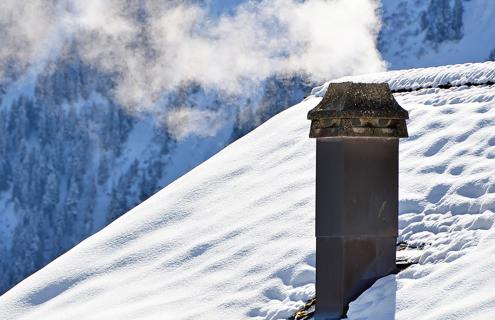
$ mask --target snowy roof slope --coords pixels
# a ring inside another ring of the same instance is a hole
[[[18,285],[0,298],[0,319],[203,319],[286,318],[314,294],[314,188],[315,142],[308,138],[309,124],[305,114],[321,100],[313,95],[301,103],[283,112],[170,185],[145,202]],[[399,319],[478,319],[495,314],[495,270],[489,266],[494,259],[495,231],[490,229],[495,219],[495,85],[471,87],[462,86],[449,89],[429,89],[396,94],[396,99],[410,114],[409,128],[410,138],[400,143],[400,241],[407,241],[411,246],[424,247],[418,263],[397,276],[390,276],[381,280],[350,306],[349,319],[393,319],[393,313]],[[367,81],[401,81],[413,87],[426,77],[433,78],[442,70],[434,68],[419,70],[424,76],[416,78],[417,72],[407,71],[400,76],[395,72],[364,76]],[[451,75],[473,83],[479,73],[494,69],[493,63],[444,67],[458,70]]]
[[[392,91],[412,90],[450,85],[455,86],[474,84],[484,84],[488,83],[495,84],[495,62],[486,62],[484,63],[474,63],[451,65],[437,67],[412,69],[391,71],[373,74],[367,74],[359,76],[349,76],[330,81],[321,86],[317,87],[312,90],[312,95],[323,97],[330,82],[343,82],[347,81],[360,82],[387,82]]]

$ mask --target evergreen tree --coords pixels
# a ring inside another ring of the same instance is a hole
[[[107,181],[109,177],[109,170],[107,157],[104,155],[100,158],[100,162],[98,168],[98,184],[101,185],[105,184]]]

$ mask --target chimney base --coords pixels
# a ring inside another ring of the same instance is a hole
[[[316,244],[317,255],[316,260],[317,265],[316,278],[318,285],[316,289],[316,295],[318,302],[316,306],[315,320],[328,320],[341,319],[347,311],[349,303],[355,299],[378,279],[395,271],[396,267],[396,237],[382,237],[370,236],[366,237],[346,236],[344,237],[317,237]]]

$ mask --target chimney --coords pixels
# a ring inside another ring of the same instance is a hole
[[[317,300],[315,316],[317,320],[341,319],[347,311],[349,303],[355,299],[379,278],[394,272],[396,267],[396,241],[398,234],[398,154],[399,138],[408,136],[405,119],[408,119],[408,112],[398,104],[387,83],[331,83],[322,101],[307,114],[311,121],[310,138],[316,138],[316,293]]]

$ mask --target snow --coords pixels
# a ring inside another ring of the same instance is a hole
[[[315,140],[308,138],[309,124],[305,114],[320,101],[323,90],[322,86],[303,102],[284,111],[177,180],[149,199],[0,297],[0,319],[7,319],[180,319],[285,319],[314,294],[315,259],[314,218]],[[419,262],[398,275],[382,278],[350,306],[349,319],[446,319],[484,319],[495,316],[495,273],[493,266],[495,231],[492,227],[495,220],[495,107],[495,85],[470,87],[464,86],[441,90],[435,88],[395,94],[399,103],[410,112],[409,137],[400,142],[400,241],[406,241],[413,249],[404,250]],[[421,86],[425,83],[439,83],[443,80],[473,82],[494,76],[494,63],[486,63],[385,73],[346,79],[357,81],[382,81]]]
[[[330,82],[343,82],[347,81],[360,82],[387,82],[393,91],[408,89],[432,88],[444,85],[460,86],[470,84],[483,84],[491,82],[493,84],[495,81],[495,62],[487,62],[483,63],[474,63],[451,65],[436,67],[391,71],[379,73],[345,77],[326,82],[324,85],[317,87],[312,90],[311,94],[322,98]]]
[[[493,42],[495,35],[495,25],[493,21],[493,15],[495,11],[495,2],[491,0],[460,1],[463,7],[462,22],[462,33],[461,38],[456,40],[440,39],[429,41],[425,39],[425,28],[440,27],[437,25],[443,22],[449,31],[453,28],[452,22],[445,21],[446,13],[441,9],[436,12],[440,15],[437,22],[424,26],[422,20],[422,14],[432,14],[431,9],[442,5],[442,3],[449,2],[450,8],[454,5],[455,1],[422,1],[400,0],[381,0],[384,16],[381,39],[383,42],[380,47],[383,58],[390,64],[390,68],[397,69],[416,67],[425,67],[483,61],[488,60],[491,52],[495,49]]]
[[[492,319],[495,314],[495,293],[493,289],[495,285],[493,266],[495,231],[490,229],[478,246],[468,254],[450,263],[439,263],[431,265],[412,267],[396,276],[392,275],[379,280],[364,294],[350,305],[350,319],[370,320],[375,319],[423,319],[427,320],[440,319],[444,320],[471,319]],[[421,272],[427,268],[434,269],[426,275]]]

